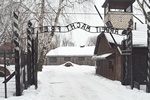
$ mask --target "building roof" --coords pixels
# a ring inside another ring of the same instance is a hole
[[[124,35],[116,34],[112,34],[118,45],[121,45],[122,41],[122,40],[126,39],[126,36]],[[114,43],[114,41],[110,34],[111,33],[104,33],[105,36],[109,43]]]
[[[133,46],[136,47],[146,47],[147,45],[147,25],[145,24],[137,24],[136,29],[137,30],[132,30],[132,36]],[[122,40],[126,39],[126,36],[124,35],[118,35],[122,33],[120,33],[118,34],[112,34],[116,41],[118,45],[121,45],[122,41]],[[114,42],[110,34],[108,33],[104,33],[106,37],[106,39],[107,39],[109,43],[114,43]]]
[[[87,46],[83,47],[77,46],[79,47],[59,47],[55,49],[49,51],[46,56],[92,56],[94,54],[94,50],[95,46]]]
[[[132,32],[133,42],[133,46],[136,47],[147,47],[147,25],[145,24],[137,24],[136,30],[133,30]]]
[[[137,24],[136,30],[132,30],[132,35],[133,47],[147,47],[147,25],[145,24],[139,24],[138,26]],[[103,32],[98,36],[96,45],[95,49],[94,54],[97,54],[98,50],[99,46],[98,48],[100,40],[100,39],[102,36],[103,35],[104,35],[109,43],[114,43],[114,41],[110,34],[111,33],[105,33]],[[121,45],[123,40],[127,38],[126,35],[120,35],[120,31],[119,34],[112,34],[118,45]]]
[[[114,9],[122,9],[126,8],[131,5],[136,1],[134,0],[105,0],[104,4],[101,6],[105,8],[106,6],[107,8],[107,3],[109,3],[109,6]]]
[[[104,60],[109,56],[113,54],[114,53],[105,53],[107,54],[97,55],[99,56],[95,55],[91,58],[93,59],[91,60]]]
[[[112,43],[115,44],[115,43],[112,37],[113,36],[118,46],[121,45],[121,44],[124,39],[126,39],[126,36],[124,35],[116,34],[112,34],[112,35],[111,37],[110,33],[107,33],[101,32],[102,33],[98,35],[96,45],[94,52],[94,54],[97,54],[99,48],[100,38],[105,37],[108,43]]]

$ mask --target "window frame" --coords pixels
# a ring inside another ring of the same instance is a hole
[[[49,60],[50,63],[56,63],[57,61],[57,57],[50,57]]]

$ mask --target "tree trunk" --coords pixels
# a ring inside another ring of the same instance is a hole
[[[60,0],[59,2],[59,6],[56,17],[55,18],[54,24],[54,28],[50,35],[50,37],[46,43],[45,42],[46,46],[47,47],[43,46],[41,47],[43,47],[41,51],[41,54],[39,55],[38,66],[38,70],[41,71],[42,71],[42,67],[44,63],[44,59],[46,58],[46,53],[49,51],[47,50],[51,50],[50,49],[48,45],[50,45],[52,38],[54,35],[56,29],[55,25],[56,27],[58,23],[58,19],[60,15],[60,13],[62,9],[61,5],[63,1],[64,0]],[[42,9],[43,10],[42,13],[44,13],[44,8],[43,6]],[[43,23],[42,19],[44,18],[42,16],[41,20],[42,22],[40,23]],[[44,0],[43,1],[43,5],[44,7]],[[45,51],[46,51],[47,52],[45,52]]]
[[[37,65],[38,65],[38,71],[42,71],[42,67],[44,63],[44,58],[40,57],[42,58],[39,58],[39,61]]]
[[[44,56],[44,51],[42,51],[39,58],[38,62],[37,66],[38,64],[38,71],[42,71],[42,67],[44,63],[45,55]]]

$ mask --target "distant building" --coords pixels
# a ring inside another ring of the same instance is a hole
[[[94,66],[94,61],[92,60],[91,59],[94,53],[94,50],[95,46],[81,46],[79,47],[59,47],[55,49],[49,51],[46,56],[47,56],[47,65],[58,65],[63,64],[68,61],[69,61],[76,64],[83,65],[87,65]]]
[[[15,63],[13,61],[13,53],[12,55],[13,50],[13,46],[12,42],[5,42],[4,44],[0,45],[0,64],[3,64],[4,62],[4,50],[6,53],[6,60],[10,59],[9,60],[9,61],[11,64]],[[11,60],[11,61],[10,62],[10,60]]]

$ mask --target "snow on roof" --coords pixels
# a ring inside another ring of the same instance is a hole
[[[134,30],[132,31],[133,45],[135,47],[146,47],[147,45],[147,31],[138,31]]]
[[[147,31],[147,24],[141,24],[137,23],[136,28],[137,31]]]
[[[137,23],[136,28],[136,30],[132,30],[132,34],[133,44],[134,47],[146,47],[147,45],[147,24],[143,24]]]
[[[133,45],[135,47],[146,47],[147,45],[147,25],[145,24],[139,24],[138,23],[137,28],[136,30],[132,30]],[[126,39],[126,36],[124,35],[116,34],[112,34],[115,39],[117,43],[117,44],[121,45],[122,40]],[[111,33],[104,33],[108,41],[108,42],[113,43],[114,43],[114,42],[110,34]]]
[[[117,43],[117,44],[121,45],[122,40],[126,39],[126,36],[124,35],[116,34],[112,34]],[[114,43],[114,41],[111,36],[110,33],[104,33],[108,41],[108,42],[113,43]]]
[[[94,53],[95,46],[89,46],[85,47],[87,46],[83,47],[78,46],[76,47],[59,47],[55,49],[49,51],[46,56],[92,56]]]
[[[109,56],[113,54],[111,53],[105,53],[107,54],[97,55],[99,56],[95,55],[91,58],[93,59],[91,60],[102,60],[107,59],[105,58]]]

